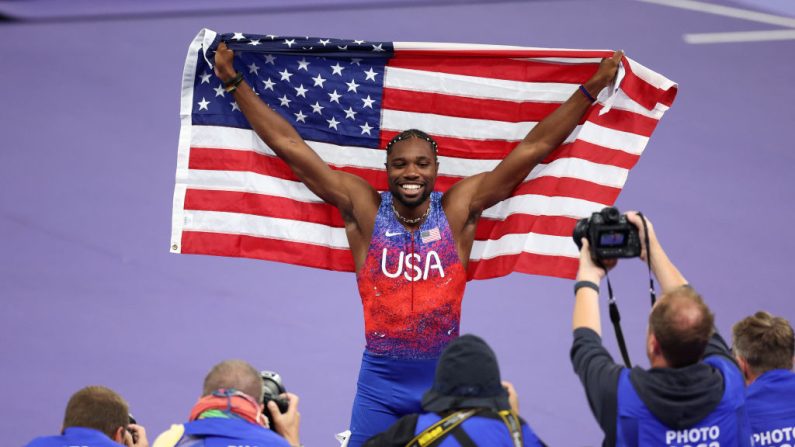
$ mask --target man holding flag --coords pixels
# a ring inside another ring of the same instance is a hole
[[[359,446],[371,436],[387,428],[402,415],[420,411],[420,395],[432,383],[436,361],[445,345],[458,336],[461,303],[467,277],[467,268],[479,218],[484,210],[509,197],[514,189],[574,130],[599,93],[613,81],[624,53],[619,52],[603,60],[594,74],[562,104],[534,127],[520,143],[492,170],[461,179],[444,193],[434,192],[439,166],[436,140],[422,131],[411,129],[395,135],[386,146],[386,168],[388,192],[380,193],[362,177],[331,167],[307,144],[291,123],[261,100],[234,65],[234,54],[223,41],[216,49],[214,72],[258,136],[316,196],[339,210],[352,255],[365,315],[366,345],[351,421],[351,446]]]

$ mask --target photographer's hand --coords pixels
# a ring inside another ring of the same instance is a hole
[[[518,416],[519,413],[519,404],[518,395],[512,383],[507,381],[502,381],[501,383],[508,393],[508,397],[511,408]]]
[[[271,428],[285,438],[291,446],[300,446],[299,432],[300,420],[300,414],[297,409],[299,400],[297,395],[288,392],[279,396],[289,399],[289,403],[287,411],[282,414],[279,410],[277,404],[273,401],[268,402],[268,407],[272,416]]]
[[[575,300],[575,304],[572,321],[573,329],[583,328],[589,328],[601,335],[601,327],[599,306],[598,299],[598,292],[588,287],[581,287],[576,293]],[[576,280],[591,282],[598,286],[601,280],[606,274],[605,269],[601,267],[592,259],[590,251],[590,246],[586,238],[581,238],[582,246],[580,253],[580,261]],[[609,270],[613,268],[617,263],[617,259],[602,260],[603,265]]]
[[[576,281],[587,281],[594,282],[597,286],[606,274],[605,268],[610,271],[617,263],[617,259],[609,259],[601,261],[604,268],[596,263],[591,256],[589,241],[585,238],[581,238],[582,248],[580,252],[580,261]]]
[[[641,258],[645,263],[650,252],[651,256],[651,269],[660,284],[663,294],[674,289],[687,284],[687,281],[671,261],[663,249],[657,237],[653,226],[649,219],[644,216],[649,234],[649,242],[648,253],[645,240],[645,232],[641,216],[636,211],[631,211],[626,213],[628,220],[638,228],[641,244]]]
[[[144,427],[140,425],[136,424],[128,424],[128,431],[125,431],[125,435],[124,444],[127,447],[149,447],[149,443],[146,435],[146,431]],[[132,431],[136,434],[137,441],[133,439]]]

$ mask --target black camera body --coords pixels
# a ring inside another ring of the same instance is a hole
[[[594,260],[638,257],[641,252],[641,247],[638,228],[614,207],[607,207],[598,212],[593,213],[591,217],[582,219],[577,222],[573,232],[573,238],[578,247],[582,248],[581,238],[585,237],[589,241],[591,254]]]
[[[271,413],[268,407],[268,402],[273,401],[277,404],[280,413],[286,413],[289,406],[289,400],[279,396],[286,392],[281,377],[278,373],[271,371],[264,370],[259,372],[262,378],[263,394],[263,414],[267,417],[270,424],[274,424]]]

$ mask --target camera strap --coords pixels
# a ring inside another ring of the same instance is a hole
[[[627,368],[632,368],[622,328],[620,324],[621,317],[612,288],[607,269],[600,261],[598,265],[605,270],[605,275],[608,288],[609,300],[608,300],[610,319],[613,326],[617,341],[624,363]],[[646,247],[647,263],[649,278],[649,289],[651,301],[651,305],[654,306],[656,299],[656,292],[651,267],[651,256],[649,238],[648,225],[645,216],[640,212],[637,213],[641,219],[644,231],[644,242]]]
[[[614,329],[619,349],[621,353],[623,361],[627,368],[632,368],[622,328],[620,322],[621,319],[620,314],[613,291],[609,276],[607,273],[607,269],[599,262],[600,267],[604,268],[606,275],[605,275],[608,288],[609,299],[608,302],[610,319]]]
[[[405,447],[425,447],[433,445],[449,434],[453,435],[459,443],[473,446],[476,445],[462,430],[456,430],[463,422],[478,413],[484,409],[469,409],[455,412],[424,430],[408,443]],[[521,423],[516,413],[510,410],[503,410],[495,413],[503,422],[510,432],[512,441],[514,447],[521,447],[524,445],[522,433]],[[487,412],[482,416],[490,416],[494,414]]]
[[[479,411],[479,409],[470,409],[472,410],[460,411],[453,413],[427,428],[409,442],[405,447],[423,447],[431,445],[432,443],[448,434],[459,425]]]
[[[641,212],[636,212],[641,219],[644,231],[644,242],[646,247],[647,263],[649,275],[649,289],[651,301],[652,308],[656,302],[656,294],[654,282],[651,269],[651,256],[650,247],[648,226],[647,221],[645,217]]]

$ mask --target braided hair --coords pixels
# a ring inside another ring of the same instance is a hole
[[[409,129],[400,133],[391,139],[386,146],[387,156],[391,151],[392,147],[395,143],[412,138],[418,138],[424,140],[429,143],[433,151],[435,158],[437,155],[437,143],[431,136],[424,132],[420,130],[416,129]]]

